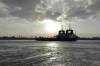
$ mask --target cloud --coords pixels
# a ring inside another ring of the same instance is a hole
[[[0,2],[4,4],[9,8],[4,8],[10,12],[7,14],[14,16],[14,17],[18,17],[23,19],[32,20],[32,21],[44,19],[48,18],[53,19],[55,20],[57,16],[60,16],[57,14],[61,14],[60,13],[52,11],[49,10],[49,9],[51,5],[51,2],[54,0],[3,0]],[[2,14],[4,14],[3,12]]]
[[[82,19],[90,17],[90,16],[94,14],[93,13],[90,9],[90,11],[87,9],[83,7],[73,7],[70,9],[69,10],[67,13],[67,18],[71,18],[75,17],[82,18]]]
[[[97,17],[99,13],[100,15],[100,7],[99,9],[100,5],[100,0],[77,0],[73,1],[75,0],[68,1],[70,0],[65,0],[66,3],[67,1],[67,7],[69,7],[69,8],[66,13],[65,15],[66,15],[65,21],[66,20],[73,20],[75,18],[79,19],[83,19],[94,18],[96,15]],[[72,4],[73,4],[73,5],[72,6]]]
[[[0,3],[3,3],[1,4],[0,5],[1,6],[3,7],[0,7],[0,15],[1,15],[0,17],[7,16],[19,17],[20,18],[34,21],[39,20],[48,19],[57,20],[59,18],[61,20],[70,20],[74,18],[81,19],[86,19],[97,15],[98,13],[99,15],[100,8],[98,7],[100,7],[99,3],[100,5],[100,0],[0,0]]]
[[[15,17],[18,17],[28,19],[32,19],[32,17],[34,21],[35,17],[39,16],[37,15],[39,14],[34,11],[35,7],[39,2],[40,4],[40,0],[2,0],[2,4],[3,3],[9,7],[9,9],[8,9],[10,13],[9,14]]]
[[[10,16],[9,13],[8,7],[4,4],[2,3],[0,3],[0,17],[3,17]]]
[[[40,3],[40,0],[3,0],[1,1],[10,7],[14,8],[15,7],[19,6],[20,7],[24,10],[29,10],[34,9],[35,6]]]
[[[91,0],[91,5],[89,5],[88,9],[92,10],[92,11],[96,12],[100,11],[100,0]]]

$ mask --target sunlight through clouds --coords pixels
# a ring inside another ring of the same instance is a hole
[[[63,22],[61,23],[67,23],[71,22],[71,23],[73,22],[77,24],[79,28],[76,28],[78,27],[74,25],[74,29],[79,32],[83,31],[85,33],[90,33],[86,31],[91,30],[91,33],[96,32],[98,31],[95,30],[99,28],[97,27],[100,20],[100,19],[98,20],[95,18],[100,18],[100,0],[0,0],[0,18],[1,18],[3,19],[0,19],[0,23],[3,23],[2,24],[2,25],[0,24],[1,27],[2,26],[6,26],[6,28],[0,27],[2,28],[3,28],[1,32],[2,32],[2,35],[7,35],[10,33],[8,32],[13,33],[13,32],[9,31],[5,33],[3,29],[6,29],[10,27],[8,26],[11,26],[16,23],[18,26],[19,22],[23,22],[24,25],[24,23],[28,26],[32,24],[31,23],[27,24],[26,22],[31,22],[38,23],[38,25],[41,21],[42,22],[47,19],[52,20],[51,22],[48,21],[46,21],[50,23],[47,24],[46,22],[44,27],[44,25],[43,25],[39,27],[36,25],[35,24],[31,27],[26,30],[24,28],[23,31],[29,32],[36,32],[39,33],[39,31],[42,32],[44,32],[45,29],[47,32],[53,32],[53,33],[58,31],[60,28],[59,24],[58,23],[54,23],[58,21],[59,23]],[[95,25],[96,27],[91,26],[91,20],[92,20],[96,23]],[[6,21],[10,23],[8,25],[2,22],[5,22],[4,20],[7,20],[9,17],[9,19],[10,20]],[[14,26],[11,28],[20,29],[20,27]],[[82,26],[85,24],[89,24],[83,28]],[[18,30],[14,30],[16,33],[19,32]],[[41,28],[42,28],[45,27],[44,31],[43,29],[38,29]],[[33,28],[33,30],[32,31],[28,31],[31,29]],[[82,23],[76,23],[80,21]],[[17,22],[17,18],[19,18],[19,19]],[[86,27],[88,29],[83,29]],[[21,26],[22,24],[22,23],[20,24]],[[24,22],[23,21],[21,20],[24,20]],[[91,29],[88,28],[90,27]],[[21,30],[20,32],[22,33]],[[98,32],[99,33],[100,33],[100,31]],[[64,27],[66,27],[65,25]],[[11,30],[13,31],[13,29]],[[97,35],[96,33],[95,35]],[[55,22],[52,22],[53,21]],[[90,23],[87,23],[88,22]]]
[[[43,20],[44,25],[45,27],[45,31],[48,32],[53,33],[58,32],[61,28],[61,27],[60,23],[58,23],[52,20],[50,20],[46,19],[48,20]]]

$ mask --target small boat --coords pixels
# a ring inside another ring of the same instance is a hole
[[[52,38],[46,38],[44,37],[34,38],[38,41],[76,41],[78,37],[71,28],[69,23],[69,29],[65,30],[63,30],[63,27],[60,31],[59,29],[58,35],[57,35]]]

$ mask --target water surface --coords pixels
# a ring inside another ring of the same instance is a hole
[[[0,66],[100,66],[100,40],[79,40],[75,42],[71,42],[63,41],[65,42],[56,41],[52,42],[54,41],[42,41],[26,40],[0,40]]]

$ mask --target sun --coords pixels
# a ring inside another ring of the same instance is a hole
[[[45,26],[45,31],[50,33],[54,33],[60,30],[61,28],[61,27],[60,23],[56,22],[52,20],[43,20],[43,22]]]

